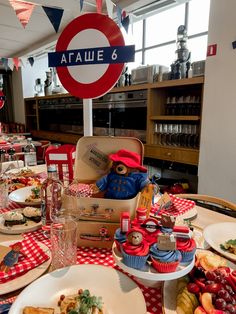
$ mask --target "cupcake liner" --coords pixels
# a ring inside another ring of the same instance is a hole
[[[123,258],[123,262],[126,266],[137,269],[143,269],[145,267],[147,260],[149,256],[149,254],[145,256],[132,255],[126,254],[123,250],[121,251]]]
[[[164,262],[162,262],[151,257],[152,265],[158,272],[163,273],[175,272],[177,267],[178,267],[179,263],[179,261],[169,262],[170,263]]]
[[[193,250],[188,252],[186,251],[180,251],[180,252],[182,256],[181,263],[190,263],[193,259],[195,255],[196,249],[195,247]]]

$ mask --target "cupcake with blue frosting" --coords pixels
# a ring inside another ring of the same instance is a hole
[[[152,265],[157,271],[161,273],[165,273],[174,272],[178,266],[182,257],[180,251],[176,249],[176,243],[175,239],[173,235],[167,234],[163,234],[158,236],[158,242],[152,245],[150,249],[150,255],[152,263]]]

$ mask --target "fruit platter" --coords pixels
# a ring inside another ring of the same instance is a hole
[[[228,261],[224,258],[208,250],[198,250],[196,256],[195,265],[188,275],[173,281],[166,281],[163,288],[164,304],[163,313],[166,314],[225,314],[231,314],[236,313],[236,265]],[[173,296],[173,291],[175,291],[175,296]]]

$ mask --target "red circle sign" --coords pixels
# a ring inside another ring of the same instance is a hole
[[[1,89],[0,92],[0,109],[2,109],[5,103],[5,96],[2,91]]]
[[[125,44],[122,33],[116,23],[108,17],[104,15],[95,13],[89,13],[78,17],[66,26],[58,40],[56,47],[57,52],[70,50],[71,49],[75,49],[75,44],[78,44],[84,48],[94,48],[100,45],[104,46],[104,41],[109,46],[124,46]],[[93,64],[82,66],[77,66],[57,67],[57,73],[62,84],[71,94],[80,98],[96,98],[102,96],[112,88],[119,78],[124,67],[124,63],[112,63],[114,64],[99,65]],[[81,69],[83,69],[83,75],[81,75],[81,79],[77,79],[75,72],[78,74]],[[103,44],[98,42],[103,41]]]

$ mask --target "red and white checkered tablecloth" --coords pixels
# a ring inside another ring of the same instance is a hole
[[[22,246],[19,257],[18,261],[14,266],[10,267],[9,271],[7,272],[0,271],[0,284],[5,283],[22,275],[34,268],[37,267],[49,259],[50,256],[31,238],[27,238],[22,241],[18,241],[16,242],[21,242]]]
[[[84,247],[78,247],[77,252],[77,264],[90,264],[101,265],[109,267],[113,267],[118,270],[124,273],[121,269],[116,265],[113,257],[111,249],[102,248]],[[125,273],[128,276],[137,283],[141,290],[144,296],[146,302],[147,310],[150,314],[162,314],[162,293],[161,289],[157,289],[144,286],[138,282],[129,274]],[[50,248],[50,241],[48,237],[43,233],[42,229],[32,232],[26,233],[23,235],[25,240],[30,241],[38,241],[43,243]],[[14,302],[15,298],[10,298],[0,302],[0,303]]]
[[[190,200],[180,198],[175,196],[176,195],[169,194],[172,203],[170,207],[166,209],[165,208],[161,209],[158,213],[159,216],[164,213],[166,214],[170,214],[174,216],[178,216],[183,214],[187,212],[192,209],[195,205],[195,202]],[[152,215],[153,214],[159,210],[159,206],[161,206],[157,203],[156,203],[152,206],[151,211]]]

